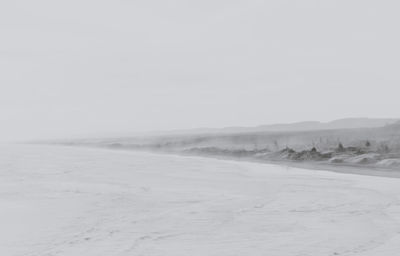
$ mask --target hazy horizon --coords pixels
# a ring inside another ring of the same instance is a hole
[[[400,21],[397,11],[400,5],[397,1],[347,1],[321,2],[312,0],[300,1],[163,1],[111,1],[73,0],[66,2],[17,0],[0,3],[0,27],[2,34],[0,45],[0,64],[2,72],[0,79],[0,140],[58,138],[62,137],[118,133],[186,129],[206,127],[254,126],[268,124],[308,121],[328,121],[350,117],[399,118],[399,78],[400,36],[395,32]]]

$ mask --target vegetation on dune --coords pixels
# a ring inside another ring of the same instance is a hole
[[[77,144],[102,146],[115,149],[152,150],[197,155],[253,159],[270,161],[272,160],[304,162],[319,162],[332,164],[369,165],[375,165],[381,167],[396,168],[400,169],[400,123],[380,128],[351,129],[335,130],[289,132],[282,132],[227,134],[176,135],[133,138],[123,138],[81,143]]]

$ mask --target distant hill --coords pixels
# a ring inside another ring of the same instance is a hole
[[[345,119],[340,119],[329,122],[308,121],[292,123],[282,124],[263,125],[254,127],[237,127],[215,128],[201,128],[181,130],[144,132],[138,133],[132,133],[128,132],[122,133],[114,133],[104,134],[103,136],[89,137],[83,137],[75,138],[75,140],[93,140],[97,139],[102,142],[105,139],[120,139],[145,138],[169,136],[174,136],[178,137],[184,135],[188,136],[205,135],[205,136],[212,135],[222,135],[247,134],[269,132],[296,132],[319,131],[324,131],[346,129],[369,128],[387,128],[387,130],[400,129],[400,119],[368,118],[347,118]]]
[[[343,129],[366,128],[375,128],[382,127],[393,124],[400,121],[400,119],[369,118],[347,118],[345,119],[340,119],[329,122],[308,121],[302,122],[283,124],[279,124],[265,125],[254,127],[229,127],[217,129],[218,128],[205,128],[186,130],[178,130],[170,132],[165,132],[168,134],[222,134],[257,132],[285,132],[302,131],[325,130]]]

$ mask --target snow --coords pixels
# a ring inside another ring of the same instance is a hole
[[[64,256],[158,255],[162,256],[199,255],[271,255],[275,256],[338,255],[400,255],[400,179],[337,173],[255,163],[227,161],[195,157],[188,157],[87,148],[31,145],[2,145],[0,158],[0,255],[15,256]]]

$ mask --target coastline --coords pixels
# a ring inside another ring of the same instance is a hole
[[[49,144],[54,145],[74,147],[100,148],[115,151],[113,150],[132,152],[144,152],[156,154],[163,154],[179,156],[197,157],[206,158],[225,160],[244,162],[250,162],[255,163],[275,165],[303,169],[318,171],[327,171],[345,174],[354,174],[358,175],[382,177],[395,178],[400,178],[400,170],[393,168],[389,168],[373,166],[369,164],[360,164],[338,163],[330,163],[322,161],[294,161],[278,159],[275,160],[271,159],[265,159],[253,157],[240,157],[204,154],[196,154],[177,151],[159,150],[128,148],[120,148],[99,146],[58,144]]]
[[[393,178],[400,178],[400,170],[390,168],[378,167],[366,164],[364,165],[351,164],[335,163],[319,162],[305,161],[273,160],[269,159],[263,159],[248,157],[236,158],[238,157],[218,156],[204,155],[186,154],[182,154],[171,152],[162,152],[166,154],[171,154],[185,156],[189,156],[209,158],[225,160],[239,161],[252,162],[254,163],[269,164],[289,167],[303,169],[319,171],[327,171],[346,174],[352,174],[370,176],[384,177]]]

